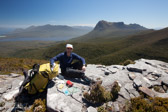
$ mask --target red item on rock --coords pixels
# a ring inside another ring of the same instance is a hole
[[[69,79],[66,83],[67,86],[72,87],[73,85],[73,84]]]

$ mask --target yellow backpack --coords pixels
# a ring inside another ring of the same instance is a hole
[[[50,68],[50,63],[46,63],[48,64],[44,64],[40,65],[38,73],[36,74],[35,75],[31,80],[31,81],[24,86],[24,87],[28,92],[30,94],[35,94],[39,92],[43,92],[45,89],[49,81],[50,80],[58,75],[58,72],[59,66],[57,62],[52,72]]]

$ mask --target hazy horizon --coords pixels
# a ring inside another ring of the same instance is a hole
[[[132,0],[124,0],[126,1],[120,0],[48,0],[11,0],[0,0],[0,27],[13,28],[25,28],[34,25],[36,26],[48,24],[55,25],[81,26],[90,26],[94,27],[99,20],[105,20],[111,22],[124,22],[125,24],[129,24],[134,23],[139,24],[147,28],[153,28],[155,29],[168,27],[168,14],[167,16],[168,10],[168,6],[167,8],[168,0],[142,0],[138,1]]]

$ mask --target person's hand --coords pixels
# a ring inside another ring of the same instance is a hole
[[[54,62],[53,65],[50,65],[51,72],[53,72],[53,70],[56,64]]]
[[[86,69],[85,64],[82,68],[83,71],[87,70]]]
[[[55,68],[51,68],[51,72],[53,72],[53,69]]]

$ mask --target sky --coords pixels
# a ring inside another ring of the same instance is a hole
[[[123,22],[126,24],[136,23],[148,28],[161,28],[168,27],[168,0],[0,0],[0,27],[9,27],[22,28],[27,27],[33,25],[37,26],[38,25],[43,25],[47,24],[58,25],[81,26],[95,26],[97,22],[101,20],[105,20],[111,22]]]

